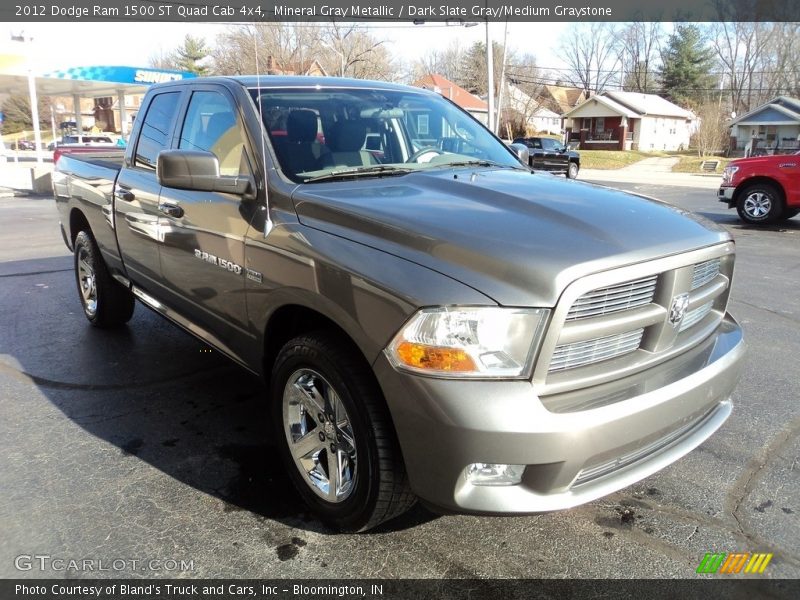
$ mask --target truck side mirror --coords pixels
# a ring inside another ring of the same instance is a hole
[[[529,164],[529,151],[526,145],[519,143],[514,143],[510,145],[510,148],[517,157],[520,162],[526,166],[530,165]]]
[[[216,156],[211,152],[192,150],[164,150],[159,153],[157,161],[157,175],[160,185],[172,188],[199,191],[214,191],[234,194],[242,196],[249,195],[255,191],[252,179],[244,176],[224,176],[219,174],[219,162]]]

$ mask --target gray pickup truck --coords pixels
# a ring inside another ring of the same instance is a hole
[[[488,514],[531,513],[572,507],[625,487],[668,465],[704,441],[727,419],[744,349],[740,327],[726,312],[734,267],[734,244],[728,235],[700,218],[655,201],[531,171],[514,152],[466,113],[436,93],[392,84],[341,79],[270,77],[196,79],[153,86],[146,95],[126,150],[59,156],[52,179],[65,242],[73,252],[79,298],[88,321],[98,327],[121,326],[131,318],[136,299],[268,381],[275,443],[302,497],[322,520],[341,530],[362,532],[403,512],[418,499],[441,511]]]

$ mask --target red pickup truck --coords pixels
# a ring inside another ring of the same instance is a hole
[[[778,155],[754,157],[734,160],[723,170],[722,183],[718,193],[719,201],[727,203],[729,208],[736,207],[741,219],[750,224],[769,224],[794,217],[800,212],[800,152],[789,155]]]

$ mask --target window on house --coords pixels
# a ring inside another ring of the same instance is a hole
[[[605,118],[603,117],[597,117],[595,120],[595,131],[598,132],[603,132],[605,129]]]

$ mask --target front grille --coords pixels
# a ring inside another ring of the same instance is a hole
[[[656,287],[657,275],[594,290],[578,298],[571,307],[566,317],[567,321],[599,316],[646,305],[652,301]]]
[[[713,306],[713,302],[709,302],[687,313],[684,317],[679,329],[680,332],[683,332],[696,324],[709,314]]]
[[[713,409],[698,419],[689,423],[643,447],[608,461],[582,469],[578,474],[572,485],[576,486],[599,478],[648,458],[665,449],[672,444],[687,436],[707,422],[717,409]]]
[[[676,255],[606,273],[598,273],[577,281],[563,293],[541,351],[534,377],[543,397],[611,381],[665,360],[693,347],[707,337],[723,317],[727,304],[734,259],[732,242],[682,255]],[[676,299],[688,294],[688,307],[679,324],[675,322]],[[609,366],[603,371],[602,363]]]
[[[700,263],[694,266],[691,287],[692,292],[715,279],[720,274],[720,259],[715,259]]]
[[[634,351],[639,348],[644,331],[641,327],[640,329],[624,333],[556,347],[550,365],[550,372],[578,367],[614,358]]]

